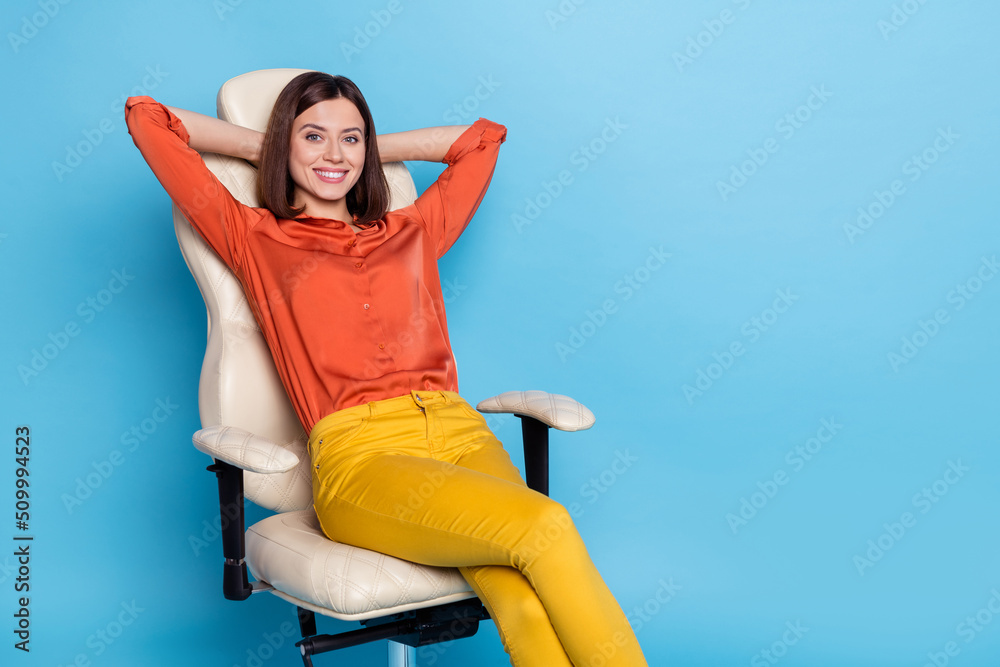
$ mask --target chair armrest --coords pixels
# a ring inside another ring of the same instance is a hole
[[[569,397],[535,390],[531,391],[507,392],[482,401],[476,407],[482,413],[511,413],[521,418],[525,461],[525,480],[529,488],[548,496],[549,489],[549,427],[565,431],[576,431],[588,429],[596,422],[592,412],[579,402]]]
[[[295,467],[299,461],[298,455],[270,440],[233,427],[216,426],[198,430],[192,438],[194,445],[197,449],[216,459],[245,470],[264,474],[285,472]]]
[[[507,392],[481,401],[477,406],[477,410],[484,413],[509,413],[533,418],[550,427],[565,431],[576,431],[589,429],[595,422],[595,417],[591,411],[582,404],[567,396],[551,394],[541,390]]]

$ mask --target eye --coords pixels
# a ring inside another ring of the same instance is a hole
[[[322,140],[322,136],[316,133],[310,133],[305,136],[307,141],[313,141]]]
[[[359,138],[353,135],[349,136],[346,136],[344,140],[350,143],[357,143],[359,142]]]

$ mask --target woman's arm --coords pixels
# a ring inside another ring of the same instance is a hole
[[[453,143],[470,127],[469,125],[424,128],[402,132],[377,135],[377,141],[381,162],[394,162],[410,160],[419,160],[437,162],[442,162]]]
[[[174,107],[168,106],[169,110],[181,120],[190,135],[190,147],[199,152],[210,152],[242,158],[254,164],[258,164],[263,140],[263,133],[202,114]],[[383,162],[414,160],[441,162],[451,146],[470,126],[463,125],[424,128],[408,131],[379,135],[377,139],[380,156]]]
[[[429,186],[411,206],[399,211],[409,216],[422,225],[436,244],[439,257],[447,251],[462,233],[476,211],[486,192],[493,174],[500,146],[506,138],[506,127],[488,120],[480,118],[457,138],[441,159],[448,166],[435,182]]]
[[[210,152],[242,158],[256,165],[259,161],[263,138],[263,133],[195,112],[168,106],[169,110],[180,119],[190,136],[189,146],[198,152]]]
[[[147,96],[128,97],[125,110],[125,118],[129,133],[143,157],[167,193],[196,229],[228,266],[235,268],[242,260],[246,234],[264,215],[263,211],[245,206],[233,196],[206,165],[201,155],[192,147],[190,133],[183,121],[168,108]],[[199,148],[224,152],[236,147],[236,152],[241,152],[240,143],[225,145],[206,137],[202,127]],[[224,126],[230,124],[209,119]],[[226,128],[219,128],[214,131],[227,132]]]

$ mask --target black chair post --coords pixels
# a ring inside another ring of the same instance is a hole
[[[297,611],[297,616],[302,637],[307,638],[317,634],[317,628],[315,614],[313,611],[300,607],[296,607]]]
[[[524,452],[526,482],[528,487],[545,495],[549,495],[549,427],[541,421],[528,416],[518,415],[522,421],[522,432]]]
[[[225,598],[238,601],[247,599],[253,590],[249,582],[245,559],[243,470],[225,462],[217,460],[206,469],[215,473],[218,480],[220,508],[220,515],[223,545],[223,554],[225,558],[223,588]]]

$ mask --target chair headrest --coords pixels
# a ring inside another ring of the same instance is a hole
[[[291,79],[310,70],[285,68],[254,71],[230,79],[220,88],[217,98],[217,114],[219,118],[235,124],[264,132],[266,128],[271,111],[278,96]]]

